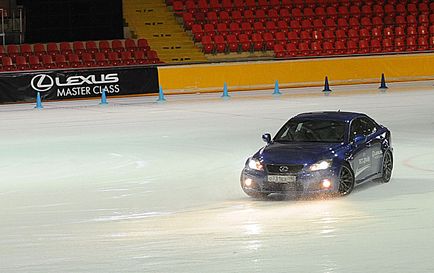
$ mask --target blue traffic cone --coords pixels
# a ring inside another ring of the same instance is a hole
[[[157,101],[158,102],[162,102],[166,101],[163,91],[162,86],[160,86],[159,89],[159,95]]]
[[[108,104],[106,94],[106,89],[104,88],[102,89],[101,100],[100,105],[106,105]]]
[[[332,91],[329,86],[328,78],[326,75],[325,80],[325,82],[323,92],[330,92]]]
[[[281,95],[281,93],[279,89],[279,84],[277,79],[275,82],[275,85],[273,95]]]
[[[41,109],[43,108],[41,99],[40,92],[37,92],[36,103],[36,104],[35,108],[37,109]]]
[[[385,79],[384,73],[382,73],[381,79],[381,83],[379,89],[386,89],[388,88],[386,84]]]
[[[223,93],[221,97],[224,98],[228,98],[231,96],[228,94],[228,90],[226,82],[225,81],[223,89]]]

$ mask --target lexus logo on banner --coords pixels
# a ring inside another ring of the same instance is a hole
[[[36,91],[40,92],[44,92],[50,90],[54,85],[54,81],[52,77],[48,75],[44,74],[40,74],[35,76],[34,76],[31,81],[31,87]]]

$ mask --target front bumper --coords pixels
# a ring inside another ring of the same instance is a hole
[[[240,179],[242,189],[247,194],[253,196],[258,193],[265,194],[277,193],[282,194],[289,194],[293,193],[298,194],[311,194],[330,193],[334,193],[338,191],[339,183],[338,177],[340,169],[332,167],[326,170],[314,171],[309,171],[303,170],[297,173],[288,174],[291,175],[296,176],[296,181],[288,183],[277,183],[268,181],[268,173],[265,171],[258,171],[247,168],[243,169]],[[330,187],[327,188],[323,187],[322,182],[327,178],[331,183]],[[247,186],[245,182],[247,179],[251,179],[251,185]]]

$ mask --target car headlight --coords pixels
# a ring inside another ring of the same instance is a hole
[[[324,170],[330,168],[332,164],[332,160],[330,159],[328,160],[323,160],[319,161],[316,163],[311,165],[309,168],[311,171]]]
[[[250,169],[257,170],[262,170],[264,169],[262,164],[259,160],[252,158],[251,157],[248,161],[247,165]]]

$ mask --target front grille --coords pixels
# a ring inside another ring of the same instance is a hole
[[[280,165],[282,164],[267,164],[266,166],[268,173],[273,174],[282,174],[297,173],[301,171],[303,169],[304,165],[300,164]]]
[[[298,191],[296,192],[303,191],[303,187],[302,184],[298,183],[290,183],[286,184],[278,183],[267,183],[263,186],[263,190],[265,191],[276,192],[293,192]]]

